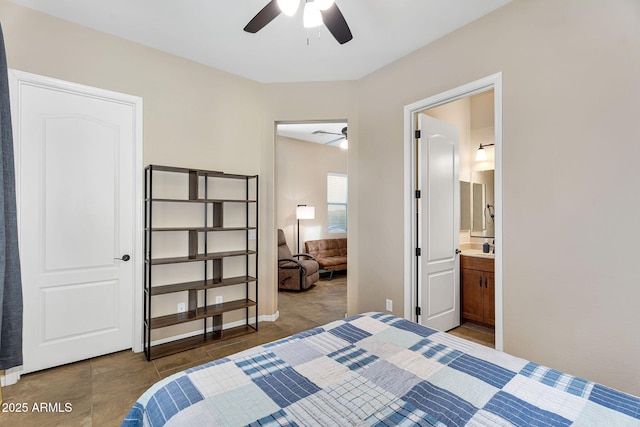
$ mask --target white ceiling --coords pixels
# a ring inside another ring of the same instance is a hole
[[[307,123],[279,123],[277,127],[277,134],[280,136],[311,142],[338,147],[340,146],[338,139],[342,137],[342,129],[348,126],[346,122],[309,122]]]
[[[73,22],[260,82],[278,82],[356,80],[510,2],[512,0],[335,0],[353,32],[353,40],[340,46],[324,26],[311,30],[303,29],[301,7],[293,18],[282,14],[256,34],[244,33],[243,28],[270,0],[11,0],[15,3]]]

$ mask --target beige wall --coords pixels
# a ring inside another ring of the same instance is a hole
[[[281,83],[265,85],[265,113],[263,118],[264,140],[263,150],[270,150],[269,158],[274,159],[275,135],[275,127],[277,122],[342,121],[348,122],[349,130],[348,171],[350,176],[358,173],[358,131],[357,108],[354,95],[355,91],[355,82],[343,81],[336,82],[300,83]],[[358,230],[357,217],[357,181],[349,178],[349,188],[348,237],[355,236]],[[356,295],[358,284],[357,269],[349,269],[347,292],[347,309],[349,314],[357,314]],[[277,225],[275,218],[271,224],[267,224],[265,232],[274,234],[266,236],[272,243],[272,249],[275,254],[277,243],[275,232]],[[357,252],[357,241],[349,241],[349,247],[348,264],[356,261],[352,256],[351,251]],[[269,194],[269,200],[265,202],[268,209],[274,209],[276,198],[275,194]],[[277,301],[277,288],[273,289],[272,300]],[[272,283],[278,283],[274,274]]]
[[[265,85],[189,61],[22,7],[5,0],[0,0],[0,19],[3,29],[9,67],[19,70],[143,97],[144,164],[164,164],[260,175],[260,315],[277,314],[277,295],[275,257],[276,235],[274,180],[275,122],[282,121],[344,120],[354,117],[353,82],[338,82]],[[349,120],[355,134],[357,130],[357,120]],[[356,145],[357,137],[352,137],[352,145]]]
[[[218,170],[233,173],[261,175],[261,195],[268,194],[273,182],[273,162],[264,154],[263,137],[264,90],[261,84],[167,54],[15,5],[5,0],[0,0],[0,19],[3,29],[9,67],[19,70],[143,97],[144,164],[164,164]],[[261,281],[260,313],[270,315],[276,312],[272,278],[275,273],[275,262],[264,226],[260,235],[261,241],[260,277]],[[260,225],[273,224],[273,211],[263,204],[260,210]]]
[[[258,83],[105,34],[18,6],[5,0],[0,0],[0,12],[5,38],[9,67],[25,71],[142,97],[144,104],[144,163],[183,165],[249,174],[256,173],[262,166],[260,156],[240,156],[234,154],[253,152],[260,146],[261,128],[258,119],[263,111],[262,86]]]
[[[359,272],[358,311],[381,309],[381,297],[392,297],[400,303],[403,290],[403,106],[492,74],[503,71],[504,103],[504,194],[504,347],[507,352],[640,395],[640,273],[634,268],[638,236],[634,226],[640,216],[639,168],[640,148],[636,138],[640,107],[640,4],[635,0],[604,2],[597,0],[516,0],[509,5],[358,81],[359,131],[359,168],[358,175],[359,223],[357,264]],[[384,202],[384,215],[372,216],[363,214],[379,207]],[[396,304],[395,314],[402,314],[402,304]]]
[[[640,273],[634,268],[637,234],[634,225],[640,215],[639,169],[640,146],[634,139],[640,111],[640,4],[635,0],[519,0],[356,82],[295,83],[262,85],[30,11],[0,0],[0,20],[4,28],[9,67],[144,97],[145,163],[170,163],[261,175],[261,313],[273,314],[276,309],[275,264],[274,124],[278,121],[348,119],[350,132],[349,167],[349,313],[383,309],[380,299],[393,298],[396,314],[403,313],[403,106],[500,71],[504,82],[504,342],[506,351],[640,395],[640,333]]]
[[[289,249],[295,253],[297,240],[295,211],[298,204],[304,204],[315,207],[315,219],[301,221],[300,234],[300,252],[304,252],[304,241],[318,239],[347,237],[347,234],[329,234],[327,230],[327,176],[328,172],[347,174],[347,160],[348,152],[337,147],[307,142],[295,139],[283,137],[277,137],[276,154],[276,227],[284,230]]]

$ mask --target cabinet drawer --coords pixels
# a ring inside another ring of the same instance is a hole
[[[460,267],[462,268],[485,271],[488,272],[494,272],[494,264],[495,260],[493,259],[476,257],[461,255],[460,260]]]

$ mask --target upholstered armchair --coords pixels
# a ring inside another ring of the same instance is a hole
[[[307,254],[292,254],[287,245],[283,230],[278,229],[278,285],[279,289],[299,290],[305,290],[312,286],[319,278],[319,265],[311,255]]]

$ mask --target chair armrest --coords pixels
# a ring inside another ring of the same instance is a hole
[[[288,269],[297,269],[303,266],[300,263],[294,259],[281,259],[279,260],[278,261],[278,266],[279,268]]]
[[[301,253],[292,255],[294,257],[305,257],[307,258],[315,261],[316,260],[315,257],[310,254],[306,253]]]

